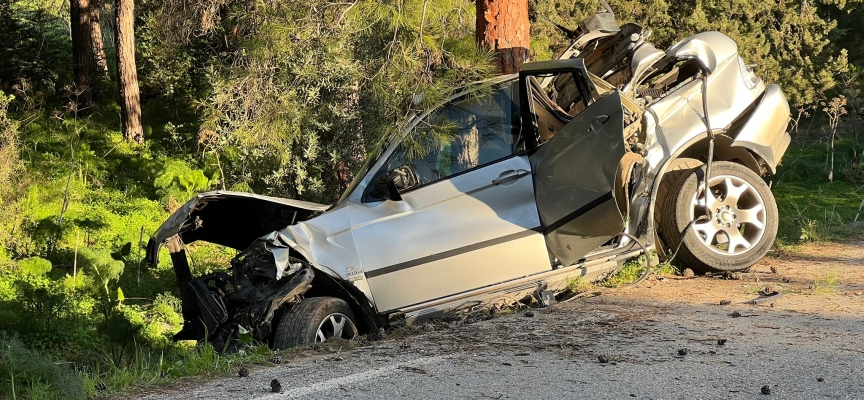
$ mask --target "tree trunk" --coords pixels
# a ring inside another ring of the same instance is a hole
[[[140,98],[135,59],[134,16],[134,0],[115,0],[115,42],[117,71],[120,99],[122,126],[123,135],[128,140],[140,144],[144,143],[144,137],[140,119],[141,117]]]
[[[90,74],[90,58],[91,54],[90,35],[90,21],[89,0],[70,0],[70,29],[72,42],[73,62],[73,70],[75,78],[75,86],[76,105],[75,112],[76,116],[85,115],[89,113],[92,100]]]
[[[91,0],[90,9],[90,23],[91,27],[90,31],[92,52],[97,70],[101,79],[106,81],[110,79],[108,67],[100,21],[100,14],[102,6],[102,0]]]
[[[518,72],[523,62],[527,61],[529,56],[530,41],[528,0],[476,0],[477,13],[476,35],[479,45],[495,51],[500,72],[507,74]]]

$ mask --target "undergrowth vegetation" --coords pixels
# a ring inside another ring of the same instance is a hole
[[[475,6],[473,1],[282,1],[270,2],[153,0],[136,2],[136,35],[145,143],[141,146],[124,140],[112,80],[95,83],[93,107],[86,118],[75,106],[77,93],[71,76],[68,2],[49,0],[10,0],[0,2],[0,191],[0,398],[75,399],[116,395],[123,391],[187,376],[231,371],[241,364],[266,361],[271,352],[261,343],[248,343],[238,354],[222,355],[210,345],[171,341],[182,323],[175,277],[167,255],[155,266],[147,266],[142,257],[147,239],[172,212],[198,192],[219,189],[245,191],[328,203],[337,199],[365,158],[408,117],[450,96],[451,87],[493,75],[490,54],[475,47]],[[818,1],[818,7],[787,6],[790,2],[760,4],[755,13],[744,3],[704,2],[670,5],[663,1],[611,1],[620,22],[638,21],[655,30],[653,41],[664,47],[692,32],[716,27],[738,39],[749,61],[764,64],[766,78],[783,83],[796,105],[814,103],[843,89],[849,110],[829,136],[820,127],[825,119],[820,107],[797,122],[794,141],[772,183],[780,207],[782,243],[790,244],[839,238],[855,230],[849,226],[864,195],[863,143],[859,144],[857,77],[848,74],[847,54],[828,39],[838,36],[838,43],[854,43],[836,21],[819,15],[838,9],[841,21],[857,21],[861,12],[832,1]],[[595,0],[530,2],[535,11],[569,27],[599,7]],[[194,276],[225,268],[235,251],[195,242],[186,248]],[[568,42],[546,20],[532,20],[532,58],[547,59],[564,49]],[[641,263],[631,263],[605,284],[618,287],[641,276]],[[577,278],[567,283],[573,293],[587,290],[590,284]],[[834,138],[834,179],[829,183],[830,138]],[[801,32],[800,40],[786,41],[784,32]],[[851,48],[848,56],[854,63],[864,51]],[[800,10],[777,19],[785,9]],[[818,287],[831,287],[828,277]],[[673,273],[667,263],[659,271]]]

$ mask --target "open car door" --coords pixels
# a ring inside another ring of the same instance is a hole
[[[624,221],[613,196],[616,169],[626,151],[623,138],[624,116],[620,94],[616,90],[599,98],[581,59],[571,59],[524,64],[519,76],[522,87],[523,132],[529,133],[527,140],[534,149],[529,155],[534,177],[535,195],[543,232],[548,249],[564,266],[573,264],[623,230]],[[558,75],[550,88],[540,87],[536,78],[551,75]],[[547,94],[554,89],[554,100]]]

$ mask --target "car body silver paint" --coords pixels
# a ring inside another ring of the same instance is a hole
[[[667,56],[679,60],[696,59],[709,74],[713,74],[715,70],[730,58],[738,56],[737,45],[731,38],[717,31],[709,31],[693,35],[673,45],[667,52]]]
[[[645,43],[639,46],[632,56],[631,65],[632,76],[631,81],[621,91],[630,95],[638,86],[647,72],[652,70],[652,66],[666,56],[664,52],[657,49],[650,43]]]
[[[412,132],[414,128],[430,114],[436,110],[433,108],[420,115],[410,119],[403,128],[401,134],[396,136],[370,167],[365,175],[351,193],[346,196],[344,201],[338,204],[331,210],[314,218],[287,227],[280,232],[296,241],[295,250],[302,255],[315,267],[334,277],[348,281],[366,295],[371,303],[378,306],[380,302],[373,294],[368,280],[365,275],[370,265],[380,268],[388,266],[374,261],[361,262],[358,240],[351,227],[353,221],[351,215],[357,213],[348,211],[353,208],[364,207],[361,197],[380,169],[404,137]],[[513,81],[517,78],[517,74],[496,77],[475,83],[472,87],[456,90],[448,101],[452,101],[469,93],[474,85],[491,85]],[[388,243],[402,234],[398,230],[385,235],[376,236],[375,247]],[[450,217],[443,213],[436,217],[439,222]],[[548,259],[543,248],[544,259],[548,268]],[[476,171],[462,175],[470,178]],[[387,201],[391,205],[404,203]],[[447,243],[455,246],[456,241]],[[537,223],[529,229],[540,225]],[[536,218],[536,207],[534,211]]]
[[[349,281],[365,294],[381,313],[407,307],[423,310],[424,303],[481,287],[506,287],[506,282],[551,270],[543,234],[531,230],[540,226],[531,174],[518,179],[509,188],[515,196],[495,190],[509,187],[489,184],[508,171],[533,170],[525,156],[517,156],[448,179],[404,193],[402,201],[362,203],[362,194],[405,134],[409,134],[431,111],[410,120],[399,137],[392,141],[357,184],[335,207],[317,217],[286,227],[269,239],[279,241],[278,251],[287,246],[305,257],[315,268],[341,280]],[[631,211],[640,217],[631,218],[627,231],[634,232],[646,215],[653,215],[653,196],[668,162],[705,134],[701,93],[701,81],[687,83],[648,107],[642,118],[645,140],[645,179],[639,180]],[[691,36],[669,49],[665,56],[680,59],[694,59],[708,72],[709,110],[713,129],[722,130],[729,127],[766,89],[761,79],[754,85],[745,84],[739,65],[735,43],[717,31]],[[769,163],[776,162],[788,143],[781,134],[765,135],[764,130],[776,131],[779,126],[751,116],[737,145],[754,152]],[[777,113],[781,93],[763,97],[765,108]],[[486,82],[491,83],[515,80],[517,75],[507,75]],[[469,251],[452,251],[484,243],[492,243]],[[498,243],[497,239],[517,236],[515,240]],[[413,262],[410,268],[392,268]],[[463,96],[462,91],[456,93],[450,100]],[[602,224],[609,221],[592,220],[592,224]],[[650,50],[646,59],[657,57]]]
[[[536,231],[540,223],[534,200],[534,190],[530,173],[531,167],[526,156],[516,155],[472,170],[468,172],[403,193],[402,200],[365,203],[350,201],[347,208],[352,221],[354,236],[362,265],[375,298],[377,308],[381,312],[551,269],[542,235]],[[495,185],[493,180],[512,175],[523,175]]]
[[[337,279],[349,282],[364,294],[370,302],[374,303],[373,296],[363,275],[356,273],[358,269],[362,270],[357,250],[351,229],[351,225],[347,210],[347,204],[341,204],[333,209],[314,218],[291,225],[278,232],[293,241],[291,248],[300,254],[317,269]]]
[[[656,205],[654,200],[664,173],[671,162],[689,146],[707,136],[703,120],[702,93],[702,81],[695,79],[648,107],[643,117],[643,128],[647,134],[646,148],[647,176],[653,180],[640,189],[645,193],[650,193],[638,208],[642,211],[639,219],[652,218]],[[671,47],[667,52],[667,58],[694,59],[711,72],[707,77],[708,85],[708,108],[712,130],[724,131],[767,90],[763,81],[746,83],[738,64],[737,46],[733,40],[718,32],[705,32],[690,37]],[[771,158],[775,155],[782,155],[788,145],[789,135],[785,131],[788,120],[788,102],[785,110],[776,104],[781,96],[785,104],[785,96],[778,90],[772,96],[773,110],[764,114],[752,114],[747,135],[736,145],[752,151],[768,163],[776,162],[779,157]],[[783,123],[772,126],[767,122],[779,119]],[[767,124],[773,131],[759,130]],[[647,239],[653,241],[650,234]]]
[[[749,119],[736,136],[732,146],[745,148],[760,156],[764,161],[772,174],[776,173],[776,167],[791,142],[791,137],[786,131],[791,118],[789,104],[785,96],[777,85],[769,85],[766,89],[760,102]]]

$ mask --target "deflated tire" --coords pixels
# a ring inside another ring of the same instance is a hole
[[[277,326],[274,338],[274,349],[285,349],[298,346],[306,346],[318,342],[323,342],[334,338],[353,339],[358,333],[353,313],[348,304],[342,299],[331,297],[314,297],[305,299],[283,314]]]

